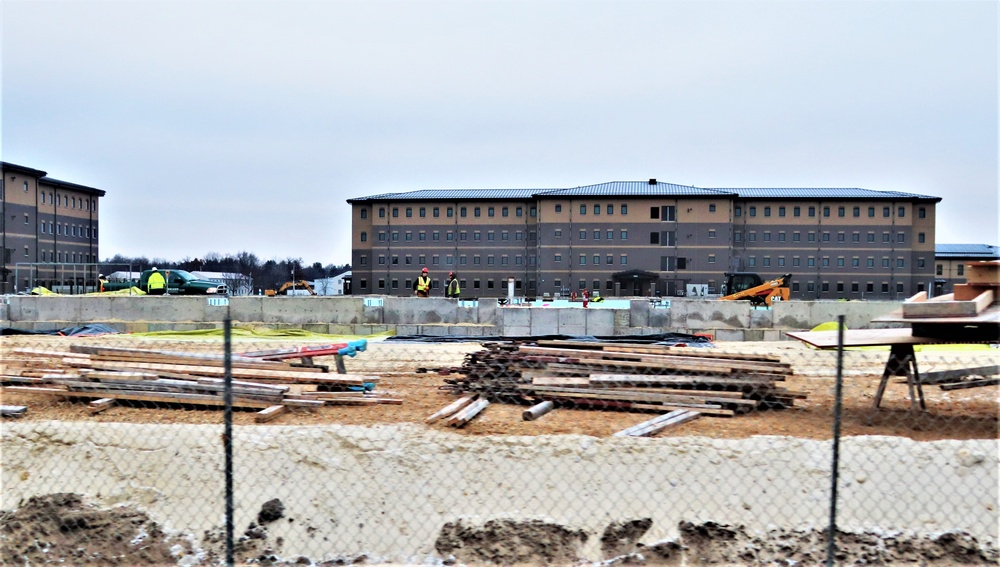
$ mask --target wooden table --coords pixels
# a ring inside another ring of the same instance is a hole
[[[844,347],[875,346],[890,346],[890,354],[884,369],[874,402],[873,410],[879,407],[890,376],[906,376],[912,410],[916,410],[918,401],[920,410],[925,410],[926,406],[921,384],[921,380],[913,346],[920,344],[939,344],[953,342],[934,338],[913,336],[911,328],[900,328],[896,329],[878,329],[844,330]],[[838,347],[838,331],[807,331],[785,333],[791,337],[821,349],[830,349]]]

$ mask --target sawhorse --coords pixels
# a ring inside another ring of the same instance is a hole
[[[878,409],[890,376],[906,376],[912,410],[917,410],[916,404],[919,399],[919,410],[927,410],[921,384],[921,380],[912,344],[892,344],[890,348],[890,355],[885,367],[875,398],[873,409]]]

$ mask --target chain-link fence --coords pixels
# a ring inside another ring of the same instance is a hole
[[[78,336],[3,336],[2,509],[0,513],[0,563],[7,565],[63,565],[374,564],[808,564],[998,564],[998,351],[988,345],[918,346],[906,361],[888,348],[818,350],[798,341],[665,345],[631,339],[600,341],[561,339],[465,342],[289,336],[266,338],[236,330],[229,344],[220,333]],[[920,381],[902,376],[915,359]],[[225,393],[231,393],[231,414],[225,410]]]

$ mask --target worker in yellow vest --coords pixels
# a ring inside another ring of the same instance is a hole
[[[150,295],[162,295],[166,293],[166,282],[164,276],[158,271],[156,267],[153,267],[147,281],[147,293]]]
[[[429,293],[431,286],[431,280],[428,274],[428,269],[424,267],[421,274],[414,283],[414,288],[417,297],[429,297]]]
[[[459,282],[455,273],[450,271],[445,295],[449,298],[459,298],[460,294],[460,287]]]

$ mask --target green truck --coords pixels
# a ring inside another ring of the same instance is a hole
[[[166,281],[168,294],[175,295],[210,295],[214,294],[223,295],[229,294],[227,284],[213,281],[198,279],[188,271],[176,269],[162,269],[157,271],[161,272]],[[146,270],[141,272],[139,279],[120,279],[107,281],[104,285],[104,291],[115,291],[127,289],[134,287],[138,288],[144,292],[148,292],[148,279],[153,270]]]

